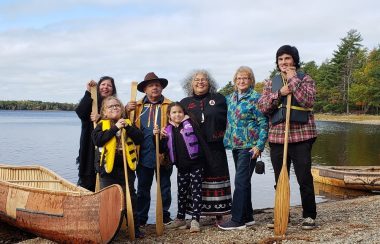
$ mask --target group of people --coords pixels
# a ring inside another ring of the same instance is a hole
[[[263,151],[268,140],[276,184],[280,174],[285,140],[289,142],[287,158],[288,172],[292,162],[300,189],[303,212],[302,229],[311,229],[315,227],[316,210],[315,197],[311,172],[311,149],[317,135],[312,109],[316,93],[314,80],[307,74],[301,72],[298,50],[294,46],[284,45],[278,49],[276,56],[277,74],[265,83],[262,95],[254,90],[255,78],[252,69],[246,66],[239,67],[233,77],[234,91],[226,97],[217,92],[216,82],[207,70],[195,70],[183,81],[183,88],[187,96],[179,102],[172,102],[161,94],[169,82],[150,71],[137,86],[137,90],[146,95],[138,101],[130,101],[124,106],[117,96],[115,83],[112,77],[106,76],[101,78],[98,83],[91,81],[87,84],[87,89],[76,110],[82,124],[79,154],[77,160],[79,171],[78,185],[95,192],[96,174],[100,174],[100,187],[104,188],[112,184],[120,184],[125,191],[126,184],[124,174],[123,153],[130,153],[135,151],[137,167],[128,166],[128,185],[131,196],[135,227],[135,234],[138,238],[144,236],[139,227],[147,225],[151,197],[150,192],[156,169],[156,162],[160,163],[160,182],[163,210],[163,221],[167,228],[187,228],[185,214],[191,215],[190,232],[200,232],[200,216],[215,216],[216,225],[221,229],[229,230],[243,229],[254,224],[251,190],[251,178],[254,171],[257,159]],[[178,204],[178,212],[175,219],[171,219],[169,210],[171,203],[171,176],[174,164],[177,168]],[[232,196],[226,149],[231,150],[235,168],[235,188]],[[291,96],[291,110],[289,138],[284,138],[285,131],[287,96]],[[99,114],[92,110],[92,100],[90,90],[92,86],[97,86]],[[159,136],[159,145],[155,144],[155,136]],[[156,147],[160,147],[158,157],[156,159]],[[231,213],[230,220],[222,217]],[[134,185],[137,176],[137,193]],[[124,148],[123,144],[129,144],[128,150]],[[273,227],[273,223],[269,223],[267,227]]]

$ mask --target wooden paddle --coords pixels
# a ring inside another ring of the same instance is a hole
[[[126,192],[126,205],[127,215],[128,229],[130,240],[135,240],[135,232],[134,221],[132,205],[129,186],[128,181],[128,177],[127,166],[128,168],[126,157],[125,148],[124,127],[121,131],[121,136],[122,146],[123,156],[124,172],[125,176]]]
[[[98,107],[97,90],[97,86],[92,86],[90,89],[91,96],[92,100],[92,112],[98,114]],[[95,188],[95,192],[98,192],[100,189],[100,176],[98,171],[96,174],[96,181]],[[94,120],[93,124],[94,128],[96,127],[96,123]],[[95,150],[97,150],[96,146],[95,145]]]
[[[132,81],[131,86],[131,101],[136,101],[137,93],[137,84],[139,84],[135,81]],[[136,122],[135,121],[134,114],[135,116],[135,110],[131,110],[129,113],[129,116],[128,116],[132,123]]]
[[[157,191],[156,196],[157,194],[156,203],[156,233],[159,237],[160,236],[162,235],[164,230],[163,217],[163,212],[162,199],[160,183],[160,170],[159,149],[159,134],[155,134],[156,154],[156,179]],[[159,106],[156,106],[155,114],[155,118],[154,125],[157,126],[157,119],[159,110]]]
[[[286,115],[284,144],[283,161],[281,171],[277,183],[275,196],[274,217],[274,232],[276,236],[281,236],[285,235],[288,223],[290,203],[290,194],[289,177],[287,167],[288,140],[290,127],[290,116],[291,98],[291,94],[287,94],[287,98]]]

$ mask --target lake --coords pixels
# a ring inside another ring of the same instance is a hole
[[[40,111],[0,111],[0,126],[2,127],[0,139],[0,164],[27,165],[41,165],[52,170],[73,183],[77,183],[77,167],[75,160],[78,154],[80,130],[80,121],[74,112]],[[379,165],[380,159],[380,126],[330,122],[317,122],[318,138],[313,148],[313,165]],[[266,165],[266,174],[260,175],[254,174],[252,178],[252,199],[254,209],[265,208],[272,208],[274,204],[274,177],[267,147],[263,153],[262,158]],[[331,194],[332,191],[336,192],[340,189],[332,189],[320,184],[316,184],[317,202],[325,201],[329,199],[345,198],[356,195],[347,191]],[[300,200],[299,190],[293,170],[290,176],[291,199],[291,205],[300,205]],[[172,176],[172,200],[171,215],[175,217],[177,205],[176,169]],[[152,188],[152,199],[149,223],[154,222],[154,212],[156,187],[155,184]],[[235,173],[231,153],[227,151],[229,162],[232,185]]]

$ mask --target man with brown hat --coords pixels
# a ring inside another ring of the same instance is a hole
[[[160,78],[152,72],[149,72],[141,82],[137,86],[137,90],[146,94],[142,99],[136,102],[128,102],[126,109],[127,112],[135,110],[135,125],[142,130],[144,136],[144,140],[139,149],[139,161],[136,172],[137,172],[138,183],[137,190],[137,199],[138,205],[137,210],[139,223],[142,227],[147,224],[151,198],[150,193],[156,165],[156,154],[153,135],[153,129],[156,122],[160,128],[166,126],[167,122],[167,116],[166,114],[167,108],[171,101],[162,95],[162,90],[166,87],[168,83],[167,79]],[[160,181],[163,205],[163,221],[165,225],[172,221],[169,210],[171,203],[171,185],[170,178],[173,169],[171,165],[165,165],[162,163],[160,170]],[[160,155],[160,161],[164,161],[164,155]]]

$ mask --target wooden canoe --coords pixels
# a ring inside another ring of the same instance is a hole
[[[371,191],[376,190],[380,190],[380,166],[312,166],[312,173],[314,181],[322,183],[351,189]]]
[[[53,172],[41,166],[18,166],[0,165],[0,220],[26,231],[34,234],[43,238],[62,243],[109,243],[116,235],[120,227],[124,210],[124,197],[122,189],[119,185],[113,185],[103,189],[97,193],[92,192],[77,186],[62,178]]]

